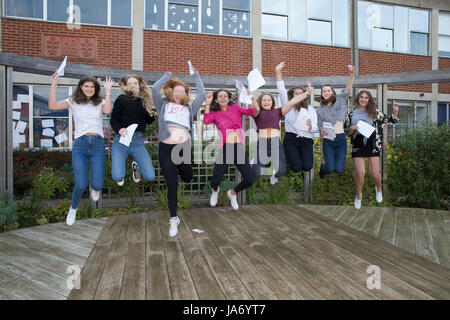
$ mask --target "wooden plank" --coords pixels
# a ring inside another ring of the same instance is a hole
[[[416,254],[432,261],[439,264],[439,260],[437,256],[436,252],[434,248],[433,240],[426,218],[424,214],[424,209],[418,209],[414,208],[412,211],[412,217],[414,234]]]
[[[178,236],[174,237],[169,237],[169,216],[167,212],[158,212],[157,217],[158,218],[161,232],[161,238],[164,248],[172,296],[174,300],[199,300],[198,295],[186,261],[183,252],[182,248],[178,240]],[[181,220],[180,224],[184,222]]]
[[[8,293],[12,295],[24,300],[65,300],[66,297],[49,290],[44,290],[39,286],[32,282],[17,276],[1,268],[0,269],[0,288],[8,288]]]
[[[448,233],[449,232],[450,234],[450,213],[446,211],[439,211],[439,215],[440,214],[442,219],[444,222],[444,227],[446,227]]]
[[[397,216],[397,229],[396,246],[411,253],[415,253],[415,245],[413,225],[412,218],[412,213],[410,208],[398,208]]]
[[[122,284],[120,296],[120,300],[145,300],[145,232],[146,228],[145,223],[145,217],[141,214],[135,214],[131,216],[131,221],[127,231],[126,239],[128,239],[128,250]]]
[[[352,223],[356,216],[357,216],[361,213],[359,212],[365,208],[363,207],[359,210],[355,209],[354,207],[350,207],[341,217],[338,221],[343,224],[348,225],[349,225]]]
[[[397,220],[397,218],[398,208],[389,208],[387,212],[383,215],[383,218],[381,224],[380,229],[377,236],[378,239],[385,241],[393,245],[396,245],[397,225],[398,225]]]
[[[449,276],[450,270],[444,268],[425,259],[395,248],[384,242],[378,241],[369,236],[354,230],[345,226],[338,226],[333,222],[325,221],[322,217],[311,214],[305,214],[298,217],[301,221],[303,219],[317,221],[322,228],[317,229],[316,233],[325,234],[341,245],[346,245],[357,249],[360,256],[370,260],[374,264],[378,266],[383,270],[393,273],[404,281],[409,283],[425,293],[435,298],[440,299],[449,297],[450,290],[450,286],[446,280]],[[389,252],[389,254],[384,254],[381,252]]]
[[[38,229],[31,229],[40,233],[44,236],[47,234],[50,234],[66,242],[75,243],[80,246],[86,248],[93,248],[98,237],[101,231],[97,230],[93,231],[91,229],[92,235],[89,237],[83,236],[76,233],[67,232],[62,230],[59,226],[51,225],[43,225],[38,227]]]
[[[108,219],[93,249],[84,266],[80,275],[80,289],[73,288],[67,300],[90,300],[94,299],[95,294],[104,270],[107,259],[109,255],[111,246],[113,239],[113,235],[117,233],[121,227],[119,223],[115,223],[118,217],[113,217]]]
[[[94,297],[95,300],[117,300],[120,298],[120,294],[128,247],[127,239],[126,238],[128,227],[131,221],[132,217],[128,215],[121,215],[116,217],[114,223],[120,226],[118,231],[114,235],[109,254],[104,267],[103,272]]]
[[[384,215],[389,213],[390,209],[386,207],[372,207],[368,208],[368,212],[369,210],[368,218],[365,225],[364,226],[363,231],[368,234],[375,237],[375,239],[378,235]]]
[[[308,281],[323,295],[328,299],[374,299],[375,297],[370,291],[354,282],[352,278],[345,274],[338,272],[336,265],[327,264],[327,257],[321,259],[311,254],[308,249],[304,248],[294,241],[287,235],[274,226],[272,217],[266,210],[270,209],[260,207],[257,214],[249,221],[246,215],[242,215],[243,219],[247,219],[247,223],[261,224],[261,227],[267,230],[267,233],[258,233],[257,236],[264,241],[267,246],[280,253],[285,262],[298,272],[308,276]]]
[[[214,276],[213,272],[210,268],[206,259],[197,243],[194,235],[191,230],[200,227],[191,222],[189,218],[193,215],[190,211],[189,213],[180,212],[179,214],[183,219],[183,223],[180,222],[178,236],[190,273],[195,285],[198,296],[200,300],[223,300],[226,298],[221,289],[219,284]],[[193,214],[197,215],[197,211]]]
[[[370,213],[371,213],[371,211],[370,207],[362,207],[358,212],[353,220],[350,224],[351,227],[359,231],[361,231],[363,230]]]
[[[335,262],[336,267],[340,267],[345,272],[351,272],[362,284],[367,281],[368,274],[362,275],[372,263],[356,254],[354,248],[338,246],[332,237],[324,237],[317,234],[315,230],[318,228],[317,223],[299,219],[303,213],[285,207],[284,212],[284,223],[292,227],[291,235],[294,241],[305,247],[314,254],[320,258],[326,253],[329,259]],[[383,281],[381,290],[371,290],[375,295],[383,299],[431,299],[431,297],[418,290],[414,287],[383,270],[382,277]]]
[[[276,295],[271,291],[258,274],[246,260],[240,255],[236,249],[232,247],[232,243],[227,236],[233,236],[234,232],[228,226],[225,221],[221,221],[219,210],[215,209],[213,214],[211,213],[211,209],[201,209],[195,215],[195,219],[189,222],[191,226],[196,225],[200,225],[207,230],[209,236],[219,249],[241,281],[250,295],[252,299],[260,300],[277,299]]]
[[[161,233],[159,223],[157,216],[158,212],[153,212],[149,214],[145,214],[146,224],[146,300],[171,300],[172,298],[170,287],[167,265],[163,246],[161,238]]]
[[[437,255],[439,259],[440,264],[445,267],[450,268],[450,233],[445,227],[441,216],[439,211],[431,210],[426,210],[425,215],[427,220],[427,224],[429,225],[432,237],[433,244]]]
[[[332,205],[334,206],[328,206],[325,216],[336,221],[340,219],[350,207],[349,206],[343,207],[345,206],[338,206]]]
[[[307,277],[300,274],[294,270],[282,260],[279,254],[267,246],[257,238],[254,236],[258,233],[264,232],[256,226],[252,224],[244,224],[240,217],[244,213],[244,209],[242,208],[238,211],[233,213],[232,223],[240,240],[238,241],[243,241],[245,245],[249,247],[254,251],[259,254],[265,262],[267,264],[277,271],[279,275],[290,287],[300,299],[325,299],[325,296],[319,292],[316,288],[307,281]]]
[[[0,289],[0,300],[24,300],[7,292]]]

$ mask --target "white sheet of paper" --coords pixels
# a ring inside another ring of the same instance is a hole
[[[58,69],[57,74],[58,77],[60,77],[64,76],[64,72],[67,62],[67,55],[64,60]]]
[[[247,78],[248,80],[249,89],[252,93],[253,92],[262,86],[266,83],[259,70],[256,68],[250,72]]]
[[[190,60],[188,61],[189,71],[190,75],[194,75],[195,73],[194,68]]]
[[[328,122],[323,122],[323,130],[327,131],[329,135],[323,136],[326,139],[335,141],[334,140],[336,136],[335,135],[334,128],[332,124]]]
[[[19,101],[13,101],[13,108],[14,110],[18,110],[22,108],[21,102]]]
[[[68,138],[65,132],[63,132],[63,133],[55,137],[54,136],[55,141],[59,144],[61,144],[68,140]]]
[[[298,116],[295,123],[295,127],[303,131],[309,131],[309,127],[307,124],[308,116],[308,112],[303,108],[301,108]]]
[[[45,148],[49,148],[53,147],[53,140],[51,139],[42,139],[40,140],[41,146],[41,147]]]
[[[54,120],[52,119],[48,119],[46,120],[42,120],[42,126],[43,128],[47,128],[54,127]]]
[[[203,230],[197,229],[193,229],[192,231],[200,234],[204,232]]]
[[[240,93],[239,97],[239,101],[244,104],[251,105],[252,103],[252,97],[254,96],[247,94],[247,91],[244,86],[244,88]]]
[[[237,80],[235,80],[235,85],[238,91],[239,92],[240,92],[245,89],[245,87],[241,81]]]
[[[16,126],[15,130],[21,134],[23,134],[27,126],[27,122],[21,121],[19,121]]]
[[[17,101],[20,102],[27,102],[28,104],[29,100],[29,95],[18,94],[17,97]]]
[[[51,129],[49,128],[45,128],[42,133],[43,136],[52,137],[56,136],[55,135],[55,132]]]
[[[13,120],[20,120],[21,114],[21,112],[13,111]]]
[[[128,147],[129,147],[130,144],[132,140],[134,133],[138,126],[138,124],[132,124],[126,128],[127,132],[128,132],[126,137],[122,137],[121,135],[119,142]]]
[[[15,130],[13,132],[13,148],[19,148],[20,143],[25,143],[25,137],[24,135],[20,135],[20,133]]]
[[[375,130],[375,128],[371,125],[365,122],[360,120],[357,124],[358,128],[358,132],[367,138],[371,138],[370,137]]]

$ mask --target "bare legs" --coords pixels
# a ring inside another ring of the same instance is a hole
[[[361,200],[361,196],[362,190],[364,184],[365,170],[365,158],[361,158],[357,157],[352,159],[354,164],[355,172],[355,184],[356,192],[358,200]],[[377,188],[377,191],[380,192],[382,191],[381,179],[381,175],[379,171],[379,165],[380,157],[369,157],[368,160],[369,168],[369,172],[371,179]]]

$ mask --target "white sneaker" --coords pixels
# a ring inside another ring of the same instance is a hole
[[[92,189],[91,190],[91,197],[93,201],[97,202],[99,199],[100,195],[100,191],[99,191]]]
[[[378,192],[377,189],[377,187],[375,187],[376,193],[376,199],[378,203],[381,203],[383,201],[383,197],[382,192]]]
[[[218,202],[218,198],[220,189],[218,188],[217,192],[215,192],[212,188],[212,193],[210,199],[210,203],[211,207],[215,207],[216,206]]]
[[[358,200],[357,196],[356,196],[354,204],[355,208],[359,210],[361,207],[362,200],[362,196],[361,195],[361,200]]]
[[[77,209],[74,209],[71,207],[67,216],[66,221],[67,225],[71,226],[75,223],[76,217],[76,215]]]
[[[138,164],[134,161],[132,163],[133,175],[133,179],[135,183],[139,183],[141,179],[141,176],[138,170],[139,168]]]
[[[116,182],[119,186],[123,186],[124,184],[124,179],[123,179],[119,181],[116,181]]]
[[[178,226],[180,223],[180,219],[178,217],[174,217],[172,218],[171,218],[169,223],[170,225],[169,233],[170,237],[173,237],[177,235],[178,231]]]
[[[274,170],[273,174],[270,179],[271,186],[272,185],[274,185],[280,181],[277,180],[279,179],[275,177],[276,171]]]
[[[237,200],[237,195],[233,195],[231,192],[231,188],[229,191],[228,189],[227,195],[229,199],[234,210],[238,210],[239,208],[239,206]]]

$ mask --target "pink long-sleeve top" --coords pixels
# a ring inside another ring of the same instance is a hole
[[[252,116],[256,113],[254,108],[244,108],[239,105],[235,104],[227,107],[226,111],[221,110],[204,114],[204,123],[209,124],[214,123],[219,131],[221,140],[221,149],[226,141],[227,136],[232,133],[237,132],[241,142],[245,145],[244,133],[242,126],[242,115]]]

